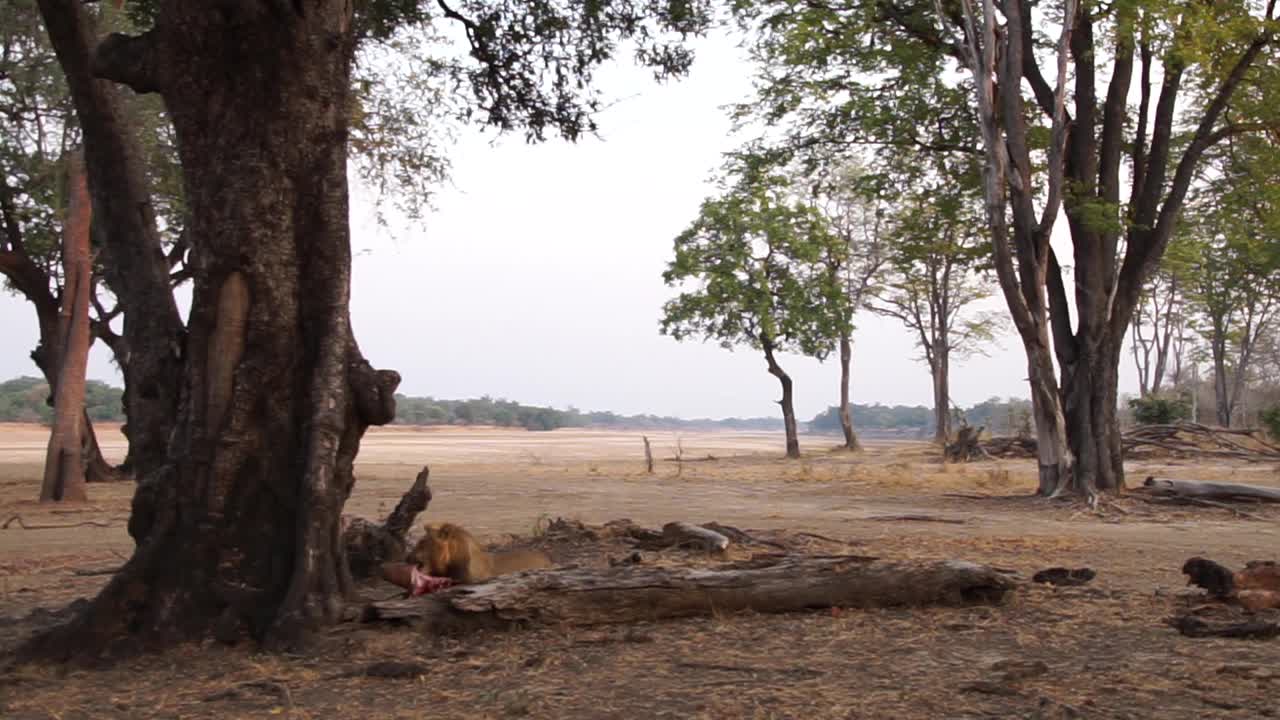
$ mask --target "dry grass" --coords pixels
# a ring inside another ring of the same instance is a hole
[[[1275,716],[1280,643],[1185,639],[1161,623],[1193,601],[1182,586],[1181,561],[1198,553],[1234,566],[1254,558],[1273,558],[1280,539],[1280,512],[1251,509],[1262,522],[1214,509],[1167,509],[1125,498],[1098,510],[1030,498],[1036,475],[1030,460],[947,466],[924,444],[880,445],[860,454],[828,452],[832,439],[804,438],[808,453],[800,463],[781,460],[777,439],[764,434],[681,434],[685,459],[715,456],[713,461],[661,462],[654,475],[644,473],[639,433],[389,430],[369,435],[349,512],[375,517],[388,511],[423,463],[431,463],[434,497],[429,516],[462,522],[490,540],[552,546],[565,541],[546,529],[559,515],[595,523],[626,516],[651,527],[673,519],[722,522],[763,532],[785,528],[807,550],[911,558],[965,558],[1029,574],[1052,565],[1095,567],[1099,577],[1085,588],[1024,587],[1006,607],[935,610],[828,611],[780,616],[742,615],[592,629],[558,628],[482,635],[463,640],[426,637],[403,628],[338,627],[320,637],[311,653],[295,657],[258,654],[247,647],[191,646],[96,671],[22,667],[0,674],[0,714],[7,718],[289,717],[294,718],[633,718],[1004,718],[1251,718]],[[131,487],[92,487],[92,506],[51,509],[32,503],[38,485],[41,432],[0,427],[0,521],[19,513],[29,525],[107,521],[108,527],[0,531],[0,644],[9,644],[31,630],[32,622],[13,622],[35,607],[54,607],[95,591],[106,577],[75,575],[76,570],[111,567],[132,549],[124,527]],[[1280,484],[1274,466],[1146,461],[1129,469],[1134,479],[1155,475]],[[422,662],[429,672],[417,678],[335,677],[379,660]],[[559,545],[558,557],[602,563],[619,548]],[[1027,678],[1003,680],[1009,660],[1033,664]],[[650,433],[656,457],[668,457],[676,439]]]

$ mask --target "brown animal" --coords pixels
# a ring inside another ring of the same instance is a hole
[[[537,551],[519,550],[497,553],[490,553],[482,549],[469,532],[460,526],[452,523],[424,526],[425,534],[408,556],[408,561],[419,565],[431,576],[447,577],[458,583],[478,583],[499,575],[529,569],[547,568],[551,566],[551,560],[546,554]]]
[[[1234,572],[1219,563],[1194,556],[1185,563],[1182,571],[1189,577],[1188,584],[1194,584],[1204,589],[1214,598],[1234,601],[1249,610],[1280,608],[1280,566],[1273,562],[1249,561],[1244,570]]]

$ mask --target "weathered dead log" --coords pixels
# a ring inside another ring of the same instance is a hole
[[[693,547],[702,549],[708,552],[724,552],[730,544],[728,537],[715,531],[690,523],[677,521],[668,523],[662,527],[662,535],[668,545],[676,547]]]
[[[362,518],[344,516],[343,542],[347,556],[348,565],[354,578],[367,578],[376,575],[383,563],[403,560],[406,554],[406,536],[417,516],[427,508],[432,496],[427,481],[429,477],[429,468],[425,465],[414,482],[381,526]]]
[[[1170,620],[1169,624],[1185,636],[1195,638],[1217,637],[1251,639],[1270,639],[1280,636],[1280,623],[1254,619],[1241,622],[1212,622],[1190,615],[1185,615]]]
[[[1143,488],[1155,495],[1193,499],[1227,501],[1250,501],[1271,503],[1280,502],[1280,488],[1233,483],[1227,483],[1159,478],[1150,475],[1143,483]]]
[[[531,571],[504,576],[489,582],[406,599],[367,604],[362,614],[363,621],[409,621],[433,633],[528,625],[597,625],[685,617],[748,610],[766,614],[832,607],[867,608],[897,606],[1000,604],[1015,586],[1013,580],[990,567],[962,561],[894,562],[854,556],[785,556],[764,564],[726,569],[709,569],[642,566]]]

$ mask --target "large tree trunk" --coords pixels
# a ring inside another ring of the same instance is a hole
[[[64,273],[62,305],[58,325],[61,352],[58,361],[53,427],[50,435],[40,496],[40,502],[86,500],[85,471],[82,455],[82,421],[85,411],[85,378],[90,337],[88,316],[91,268],[89,254],[90,201],[82,155],[77,151],[68,155],[68,206],[64,221],[62,250]]]
[[[839,406],[839,416],[845,441],[844,447],[849,450],[856,451],[862,449],[854,431],[849,404],[849,395],[851,356],[852,350],[850,336],[846,333],[842,333],[840,340],[840,362],[841,372]]]
[[[616,624],[748,610],[763,613],[792,612],[831,607],[857,608],[947,606],[1001,603],[1016,585],[1010,578],[989,567],[961,561],[893,562],[853,556],[777,558],[723,569],[648,567],[590,568],[524,572],[452,590],[400,600],[373,603],[365,608],[363,620],[411,620],[433,633],[530,625],[546,626]]]
[[[935,427],[934,443],[944,447],[948,442],[951,434],[951,421],[949,387],[949,359],[947,349],[943,343],[937,343],[934,349],[930,366],[934,399]]]
[[[779,402],[783,412],[786,441],[786,457],[791,458],[800,458],[797,423],[795,415],[793,400],[793,386],[792,379],[777,363],[774,355],[772,343],[766,339],[763,345],[769,373],[778,378],[782,389],[782,397]]]
[[[116,352],[125,380],[124,406],[128,421],[123,429],[130,443],[126,467],[141,481],[164,464],[182,385],[184,327],[170,285],[169,266],[162,249],[143,158],[117,88],[109,81],[94,77],[91,60],[98,41],[88,13],[74,0],[39,0],[39,6],[51,42],[68,83],[82,133],[93,208],[95,237],[104,255],[104,279],[124,310],[122,353]]]
[[[1067,425],[1069,446],[1075,461],[1072,489],[1079,494],[1089,496],[1099,491],[1113,492],[1124,488],[1124,478],[1121,436],[1116,408],[1118,393],[1119,346],[1108,337],[1095,344],[1082,343],[1075,354],[1075,362],[1062,362],[1062,385],[1063,407]]]
[[[121,636],[162,643],[212,634],[227,642],[247,633],[274,646],[291,646],[313,626],[338,619],[351,585],[339,533],[341,512],[354,484],[352,465],[366,427],[392,420],[397,373],[372,370],[353,339],[349,318],[350,255],[346,155],[349,77],[353,46],[351,4],[340,0],[294,5],[232,4],[211,11],[203,2],[174,0],[162,3],[156,29],[140,37],[111,36],[101,46],[95,66],[103,75],[163,96],[175,126],[190,211],[194,284],[180,403],[167,464],[136,494],[129,529],[139,544],[133,556],[71,626],[30,643],[28,653],[93,653]]]

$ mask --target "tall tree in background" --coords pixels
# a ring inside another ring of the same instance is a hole
[[[123,332],[110,341],[126,384],[124,399],[127,422],[123,429],[129,440],[128,468],[140,478],[148,477],[163,465],[179,402],[185,331],[172,290],[171,271],[186,249],[180,244],[173,254],[166,254],[159,225],[144,147],[133,132],[138,121],[115,85],[95,76],[92,64],[98,37],[97,18],[84,4],[70,0],[39,0],[38,6],[72,101],[82,138],[93,206],[95,241],[100,250],[103,279],[123,311]]]
[[[1266,126],[1265,108],[1275,108],[1274,59],[1275,3],[1237,2],[1207,6],[1140,2],[1114,6],[1081,5],[1074,0],[1039,9],[1029,2],[963,1],[957,7],[927,0],[855,0],[837,4],[777,0],[736,6],[742,21],[758,33],[753,49],[761,64],[760,98],[751,107],[755,116],[783,128],[794,143],[873,144],[888,148],[913,147],[939,153],[971,153],[979,147],[987,165],[984,187],[996,274],[1026,354],[1037,435],[1041,495],[1092,495],[1124,485],[1116,404],[1121,345],[1142,286],[1163,256],[1202,154],[1224,138]],[[1070,295],[1050,235],[1064,206],[1072,249],[1074,293]],[[1243,85],[1271,102],[1251,101],[1248,111],[1225,112]],[[1185,142],[1174,143],[1175,132],[1186,126]],[[1136,115],[1129,104],[1130,89],[1138,96]],[[1035,40],[1046,30],[1057,44]],[[955,83],[957,69],[969,76]],[[1100,97],[1099,76],[1108,83]]]
[[[997,8],[994,0],[964,3],[962,59],[971,72],[987,162],[986,193],[998,278],[1029,357],[1041,461],[1041,493],[1052,495],[1071,492],[1089,496],[1123,487],[1124,479],[1116,403],[1121,346],[1145,281],[1155,270],[1175,230],[1184,201],[1205,151],[1244,129],[1227,110],[1238,87],[1255,82],[1273,49],[1275,1],[1260,7],[1244,2],[1208,7],[1136,3],[1107,9],[1066,0],[1057,17],[1036,17],[1030,2],[1014,0]],[[1064,207],[1073,250],[1076,324],[1071,326],[1071,305],[1050,235]],[[1036,22],[1057,24],[1058,44],[1048,55],[1057,73],[1054,87],[1044,79],[1033,38]],[[1047,162],[1038,163],[1028,104],[1048,123]],[[1172,142],[1179,111],[1191,130],[1183,146]],[[1137,66],[1139,105],[1135,123],[1127,104]],[[1054,385],[1048,336],[1061,371],[1061,385]],[[1099,61],[1109,79],[1104,98],[1098,95]],[[1120,172],[1127,151],[1130,167],[1127,178]],[[1068,77],[1075,79],[1068,111]],[[1184,82],[1202,91],[1183,92]],[[1063,436],[1070,452],[1061,453]]]
[[[694,336],[719,342],[726,350],[741,344],[764,353],[768,371],[781,385],[787,457],[800,457],[792,378],[779,364],[777,353],[792,351],[823,359],[840,335],[848,332],[847,298],[837,269],[844,267],[848,244],[832,230],[816,207],[798,199],[788,179],[755,156],[735,159],[732,184],[722,196],[704,201],[695,222],[674,240],[675,256],[662,276],[667,285],[694,284],[664,305],[660,331],[679,340]]]
[[[828,272],[836,277],[843,293],[843,302],[831,309],[840,313],[838,342],[840,373],[838,412],[846,450],[857,451],[860,446],[852,421],[849,398],[853,344],[854,316],[867,305],[886,257],[884,205],[867,187],[869,176],[862,163],[840,158],[829,177],[817,183],[814,189],[815,202],[828,221],[831,231],[842,243],[841,247],[832,246],[823,258]]]
[[[1248,389],[1246,385],[1259,344],[1280,320],[1280,189],[1274,181],[1280,171],[1280,145],[1272,135],[1260,134],[1232,139],[1215,149],[1204,169],[1204,180],[1194,191],[1187,214],[1190,221],[1185,230],[1197,252],[1189,264],[1189,290],[1192,306],[1200,318],[1200,331],[1209,347],[1213,369],[1216,418],[1219,426],[1230,427],[1239,402]]]
[[[246,632],[274,646],[291,646],[311,628],[338,618],[352,585],[339,540],[339,516],[354,483],[353,463],[366,428],[392,419],[397,373],[373,370],[357,346],[349,317],[350,261],[347,147],[352,112],[351,73],[358,26],[350,2],[329,0],[300,4],[250,0],[212,5],[196,0],[160,0],[154,27],[139,35],[111,35],[84,59],[94,74],[161,97],[173,122],[184,180],[193,293],[190,318],[174,355],[180,363],[177,409],[167,412],[171,434],[166,461],[136,494],[129,530],[139,544],[131,558],[72,624],[34,639],[24,651],[49,656],[98,652],[122,637],[161,643],[210,634],[229,642]],[[525,127],[534,139],[553,129],[572,139],[591,129],[598,98],[590,88],[592,70],[615,53],[620,38],[636,41],[639,56],[665,74],[682,73],[692,59],[678,43],[707,24],[703,6],[616,1],[586,5],[488,2],[442,3],[435,18],[415,4],[387,25],[448,20],[464,27],[474,63],[467,75],[488,122],[504,129]],[[50,29],[77,23],[79,3],[41,0]],[[155,313],[168,318],[167,300]]]
[[[951,434],[950,368],[952,360],[983,352],[984,347],[993,341],[1000,317],[992,312],[972,313],[972,305],[991,296],[986,279],[978,272],[989,264],[989,247],[981,214],[981,201],[976,195],[977,173],[973,163],[947,164],[943,156],[920,155],[904,186],[892,193],[898,203],[890,223],[887,270],[874,295],[871,308],[876,312],[897,319],[914,335],[930,373],[934,402],[934,442],[945,445]]]
[[[1199,248],[1187,238],[1176,238],[1170,244],[1156,271],[1146,283],[1135,307],[1130,329],[1131,347],[1139,382],[1140,397],[1159,396],[1167,379],[1174,388],[1180,386],[1191,331],[1186,297],[1192,258]]]
[[[64,284],[59,265],[58,221],[65,195],[61,182],[65,154],[82,142],[70,95],[34,2],[15,0],[0,21],[0,152],[0,214],[3,218],[3,232],[0,236],[0,270],[9,288],[22,295],[34,308],[40,342],[30,355],[54,394],[57,387],[57,358],[63,353],[57,331],[57,315]],[[120,308],[105,310],[97,298],[100,263],[95,267],[89,297],[93,313],[91,322],[94,339],[106,342],[121,367],[129,360],[121,337],[111,328]],[[123,479],[128,475],[110,466],[102,457],[91,421],[82,419],[86,478],[90,482]],[[95,218],[95,234],[101,236],[100,218]]]
[[[57,359],[57,382],[54,397],[54,419],[49,441],[40,496],[41,501],[82,501],[86,499],[84,462],[82,456],[82,435],[85,429],[85,376],[90,339],[89,318],[89,301],[91,268],[89,246],[91,207],[82,153],[78,150],[68,155],[68,200],[63,225],[64,290],[58,324],[61,354]]]

